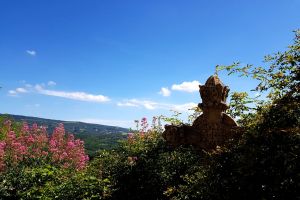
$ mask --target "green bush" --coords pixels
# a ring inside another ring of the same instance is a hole
[[[1,174],[0,181],[0,196],[4,199],[36,199],[41,197],[48,186],[49,185],[58,184],[59,180],[62,175],[61,171],[54,167],[49,165],[43,165],[36,167],[28,167],[23,165],[19,165],[19,166],[12,168]]]
[[[109,198],[111,194],[110,185],[110,180],[106,179],[101,180],[96,177],[86,173],[79,173],[58,184],[53,185],[45,189],[45,191],[43,194],[42,199],[76,199],[80,200],[84,199],[86,200],[101,199],[105,199]]]
[[[21,164],[2,172],[0,178],[0,199],[132,199],[159,200],[170,199],[177,200],[210,199],[300,199],[300,94],[299,90],[300,76],[300,46],[300,33],[296,31],[296,37],[294,45],[290,46],[288,51],[267,57],[267,61],[271,61],[270,67],[266,69],[260,67],[252,69],[250,65],[239,68],[236,64],[228,67],[223,67],[233,73],[242,73],[245,77],[250,75],[260,81],[256,91],[270,91],[268,101],[265,101],[250,111],[245,104],[250,101],[246,93],[236,93],[231,102],[232,110],[229,112],[239,119],[244,128],[242,138],[231,140],[225,145],[209,152],[201,151],[196,151],[191,147],[181,147],[174,149],[167,146],[161,135],[161,127],[154,126],[149,130],[145,117],[142,121],[141,130],[128,135],[127,139],[122,142],[119,147],[113,150],[104,150],[99,152],[86,169],[80,172],[63,169],[43,163],[33,165],[29,163]],[[181,123],[174,115],[169,122],[173,123]]]

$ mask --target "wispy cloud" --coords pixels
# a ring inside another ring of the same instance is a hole
[[[173,84],[171,88],[173,90],[187,92],[191,93],[193,92],[197,92],[199,89],[200,82],[195,80],[194,81],[188,82],[183,82],[180,84]]]
[[[197,106],[197,104],[193,102],[191,102],[183,104],[175,104],[161,103],[152,101],[144,100],[130,99],[128,100],[124,100],[121,102],[117,103],[118,106],[129,107],[137,107],[144,108],[150,110],[159,109],[168,110],[185,111],[189,111],[187,110]]]
[[[50,86],[55,86],[57,83],[53,81],[48,81],[47,85]]]
[[[139,105],[134,103],[128,102],[124,101],[126,102],[118,102],[117,105],[121,107],[124,107],[122,106],[127,107],[139,107]]]
[[[15,90],[9,90],[8,95],[11,96],[15,96],[13,97],[18,96],[18,94],[24,93],[28,93],[28,90],[24,88],[18,87],[20,88],[16,88]]]
[[[198,106],[197,105],[197,104],[193,102],[188,102],[190,103],[180,104],[171,104],[171,109],[169,110],[173,110],[186,112],[190,109]]]
[[[171,95],[171,91],[166,87],[162,87],[159,93],[160,94],[165,97],[167,97]]]
[[[26,50],[26,52],[27,54],[32,56],[36,56],[37,52],[33,50]]]
[[[71,120],[72,121],[79,121],[87,123],[99,124],[103,125],[103,124],[112,126],[116,126],[120,127],[129,128],[134,126],[134,120],[117,120],[105,119],[89,118],[87,119]]]
[[[86,92],[77,91],[73,92],[65,91],[53,90],[47,89],[45,84],[37,84],[33,86],[29,84],[25,84],[25,88],[21,87],[17,88],[13,90],[9,90],[8,93],[9,96],[18,96],[19,94],[30,93],[36,93],[49,96],[53,96],[70,99],[74,100],[92,102],[101,103],[110,101],[110,99],[106,96],[98,94],[98,95],[86,93]],[[49,81],[47,85],[52,86],[56,85],[57,84],[53,81]]]
[[[156,108],[157,104],[156,102],[145,100],[130,99],[128,100],[123,100],[122,102],[118,102],[117,105],[123,107],[143,107],[149,110],[152,110]]]
[[[101,103],[110,101],[110,99],[106,96],[102,95],[98,95],[90,94],[83,92],[73,92],[63,91],[51,90],[43,88],[44,87],[38,84],[33,87],[36,89],[34,90],[40,94],[59,97],[70,99],[82,101],[93,102]]]
[[[8,95],[11,96],[17,96],[17,92],[14,90],[9,90]]]
[[[16,91],[18,93],[27,93],[29,91],[24,88],[19,87],[21,88],[16,88],[15,92]]]

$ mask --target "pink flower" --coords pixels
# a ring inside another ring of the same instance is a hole
[[[75,146],[74,142],[69,141],[67,144],[68,148],[72,148],[71,149],[75,147]]]
[[[4,161],[5,153],[5,149],[6,143],[2,141],[0,141],[0,172],[4,170],[5,166],[5,159]]]
[[[134,137],[133,133],[128,133],[127,138],[128,139],[130,140],[134,138]]]
[[[145,116],[143,119],[142,117],[141,124],[141,128],[140,132],[143,133],[145,133],[147,131],[148,127],[147,119]]]
[[[6,120],[4,123],[4,126],[8,128],[9,128],[10,131],[11,125],[11,121],[10,120]]]
[[[7,135],[7,138],[12,141],[15,140],[16,136],[14,132],[15,131],[9,131]]]
[[[84,145],[83,141],[74,138],[73,134],[66,135],[65,130],[63,124],[59,124],[55,129],[51,137],[48,136],[45,127],[40,126],[39,128],[37,124],[33,124],[30,128],[27,123],[24,123],[20,133],[16,135],[14,131],[10,131],[12,130],[10,121],[5,121],[5,129],[1,129],[4,133],[5,137],[3,141],[0,141],[0,172],[4,170],[6,166],[5,163],[10,162],[13,166],[27,159],[43,159],[54,164],[67,168],[71,168],[76,170],[80,170],[85,168],[89,159],[84,150]]]
[[[136,161],[138,159],[135,155],[135,157],[132,157],[132,160]]]
[[[35,140],[34,139],[33,135],[31,133],[27,138],[27,142],[30,143],[34,143]]]
[[[34,132],[38,131],[38,126],[35,122],[32,126],[31,130],[32,128],[32,132],[33,130]]]
[[[129,165],[133,165],[136,164],[137,158],[138,157],[133,157],[129,156],[127,160],[128,160]]]

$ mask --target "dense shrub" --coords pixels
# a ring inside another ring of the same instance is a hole
[[[127,141],[122,144],[119,150],[114,152],[118,156],[118,161],[114,161],[110,156],[99,157],[97,161],[101,170],[106,163],[113,168],[108,175],[114,179],[114,191],[112,195],[114,199],[242,199],[300,199],[300,179],[300,145],[300,131],[299,76],[300,50],[299,46],[300,34],[296,32],[295,43],[289,47],[289,51],[266,57],[266,61],[271,63],[269,68],[255,67],[251,65],[239,68],[237,64],[225,68],[231,73],[239,73],[243,76],[251,76],[259,81],[256,91],[261,92],[268,91],[267,100],[260,101],[249,98],[246,93],[234,93],[231,103],[232,108],[230,111],[233,116],[238,118],[240,123],[244,126],[244,134],[240,139],[229,141],[226,145],[211,152],[196,152],[191,149],[169,149],[161,138],[160,131],[149,130],[145,131],[145,120],[142,120],[141,129],[139,133],[130,134]],[[248,108],[248,103],[252,104],[257,103],[256,107]],[[176,118],[171,118],[171,122],[180,122]],[[112,162],[107,162],[109,157]]]
[[[67,197],[67,193],[62,189],[57,189],[61,184],[65,184],[69,186],[76,183],[68,181],[74,179],[74,175],[85,169],[87,165],[88,158],[84,151],[83,141],[74,138],[71,134],[66,135],[62,123],[54,130],[53,134],[49,137],[44,127],[39,127],[35,124],[30,128],[25,122],[22,126],[13,123],[9,120],[0,120],[4,123],[0,127],[0,134],[1,138],[0,143],[0,199],[23,199],[48,198],[51,193],[50,191],[55,191],[52,199],[62,193]],[[88,193],[84,188],[84,183],[81,188],[76,186],[83,194]],[[93,181],[95,188],[100,180]],[[97,187],[97,190],[101,190],[105,187]],[[99,194],[94,190],[95,194]]]
[[[243,136],[240,140],[232,142],[214,152],[207,154],[205,163],[196,167],[184,176],[185,183],[179,185],[177,189],[170,190],[169,195],[170,199],[300,199],[300,106],[300,78],[299,74],[300,70],[300,32],[296,30],[296,36],[293,45],[289,46],[288,50],[282,53],[278,53],[273,56],[267,56],[265,61],[270,63],[269,67],[264,68],[247,65],[241,68],[238,62],[230,66],[220,67],[229,71],[229,75],[238,73],[242,76],[250,76],[260,82],[255,90],[259,92],[268,91],[267,100],[259,102],[258,106],[251,110],[244,104],[250,103],[246,93],[236,93],[233,97],[231,113],[235,114],[246,128]],[[251,100],[252,103],[256,102]]]
[[[222,148],[215,152],[208,154],[206,158],[206,163],[196,167],[184,176],[185,183],[180,185],[170,196],[171,199],[296,199],[300,197],[299,190],[300,186],[299,184],[300,178],[299,174],[300,160],[299,155],[300,149],[300,135],[292,133],[273,132],[267,133],[256,133],[252,132],[244,135],[240,142],[228,148]]]
[[[12,128],[11,121],[7,120],[1,128],[0,133],[3,139],[0,142],[0,171],[5,171],[7,168],[25,164],[25,165],[30,164],[50,163],[68,169],[73,169],[80,170],[85,168],[89,157],[85,154],[84,149],[83,142],[77,139],[75,140],[73,134],[66,135],[62,124],[56,127],[51,137],[48,136],[45,127],[38,127],[36,123],[30,128],[25,122],[19,132],[15,132]]]
[[[161,127],[158,125],[148,129],[147,121],[144,117],[141,121],[141,127],[139,131],[128,134],[127,140],[123,141],[118,149],[110,151],[102,151],[92,162],[89,169],[96,176],[109,179],[113,182],[112,189],[112,199],[168,199],[168,197],[165,193],[171,188],[175,187],[181,183],[183,183],[182,175],[186,173],[190,168],[201,160],[199,154],[190,148],[179,148],[175,150],[169,148],[166,144],[161,135]]]
[[[0,199],[136,199],[155,200],[160,199],[187,200],[200,199],[300,199],[300,112],[299,93],[300,33],[296,32],[295,45],[290,46],[288,51],[267,57],[267,61],[271,61],[270,67],[266,69],[260,67],[252,69],[250,65],[240,68],[235,64],[225,68],[231,73],[241,73],[245,76],[252,76],[260,81],[256,91],[269,91],[268,99],[258,104],[255,108],[250,109],[245,105],[251,101],[246,93],[234,93],[231,103],[232,108],[230,113],[237,117],[243,126],[244,130],[241,138],[232,140],[210,152],[196,151],[191,147],[181,147],[174,149],[167,146],[161,135],[162,128],[156,117],[150,129],[146,119],[142,118],[139,130],[128,134],[128,138],[121,143],[119,147],[113,150],[100,151],[96,157],[87,166],[87,158],[84,153],[83,144],[80,140],[75,140],[72,135],[66,136],[62,125],[58,126],[50,138],[46,134],[45,128],[34,125],[30,129],[26,124],[19,126],[6,121],[0,128]],[[166,120],[174,124],[181,123],[176,116]]]
[[[42,165],[34,167],[26,167],[23,165],[18,165],[12,169],[8,170],[4,173],[1,174],[0,179],[0,195],[2,199],[32,199],[41,198],[46,190],[47,192],[47,188],[51,185],[59,184],[59,180],[62,175],[61,171],[55,167],[48,165]]]

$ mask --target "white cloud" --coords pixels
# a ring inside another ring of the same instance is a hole
[[[160,94],[165,97],[167,97],[171,95],[171,91],[167,88],[166,87],[162,87],[159,93]]]
[[[197,104],[193,102],[191,102],[189,103],[181,104],[177,105],[175,104],[171,106],[174,107],[170,110],[183,111],[187,111],[192,108],[197,107]]]
[[[154,102],[145,100],[129,99],[131,100],[125,100],[122,102],[118,102],[117,105],[123,107],[143,107],[147,109],[152,110],[156,108],[156,104],[158,103]]]
[[[36,92],[37,92],[44,95],[60,97],[70,99],[82,101],[94,102],[101,103],[106,102],[111,100],[107,97],[102,95],[98,95],[90,94],[83,92],[74,92],[60,91],[44,89],[41,85],[37,84],[35,87]]]
[[[72,121],[79,121],[87,123],[99,124],[104,125],[116,126],[120,127],[129,128],[134,126],[134,120],[118,120],[102,119],[89,118],[87,119],[71,120]]]
[[[33,87],[36,88],[34,89],[38,91],[43,90],[43,86],[39,84],[37,84]]]
[[[18,93],[27,93],[28,91],[24,88],[17,88],[15,91]]]
[[[118,101],[117,106],[123,107],[121,106],[130,107],[138,107],[138,105],[133,103],[128,102],[124,102],[124,103],[119,102]]]
[[[56,82],[52,81],[48,81],[48,86],[55,86],[56,84]]]
[[[14,96],[14,97],[18,96],[18,94],[22,93],[26,93],[29,91],[24,88],[19,87],[21,88],[17,88],[14,90],[9,90],[8,95],[10,96]]]
[[[135,99],[131,99],[129,100],[125,100],[116,104],[119,106],[130,107],[139,107],[144,108],[150,110],[158,109],[169,110],[174,110],[182,112],[187,112],[189,108],[190,109],[197,106],[197,104],[192,102],[187,103],[183,104],[176,104],[160,103],[152,101],[140,100]]]
[[[180,84],[173,84],[171,89],[174,90],[187,92],[191,93],[193,92],[197,92],[199,89],[200,82],[195,80],[191,82],[183,82]]]
[[[150,102],[148,103],[144,103],[143,105],[146,109],[151,110],[152,110],[156,109],[156,105]]]
[[[36,56],[36,51],[32,50],[26,50],[26,53],[32,56]]]
[[[110,100],[107,96],[101,95],[96,95],[83,92],[73,92],[61,91],[45,89],[45,84],[36,84],[33,88],[33,86],[29,84],[25,84],[26,89],[21,87],[14,89],[16,90],[10,90],[8,93],[9,96],[18,96],[18,94],[25,93],[37,93],[50,96],[54,96],[59,97],[76,100],[83,101],[94,102],[101,103],[110,101]],[[49,86],[51,85],[55,85],[56,83],[52,81],[47,82]]]
[[[14,90],[9,90],[9,96],[17,96],[17,92]]]

